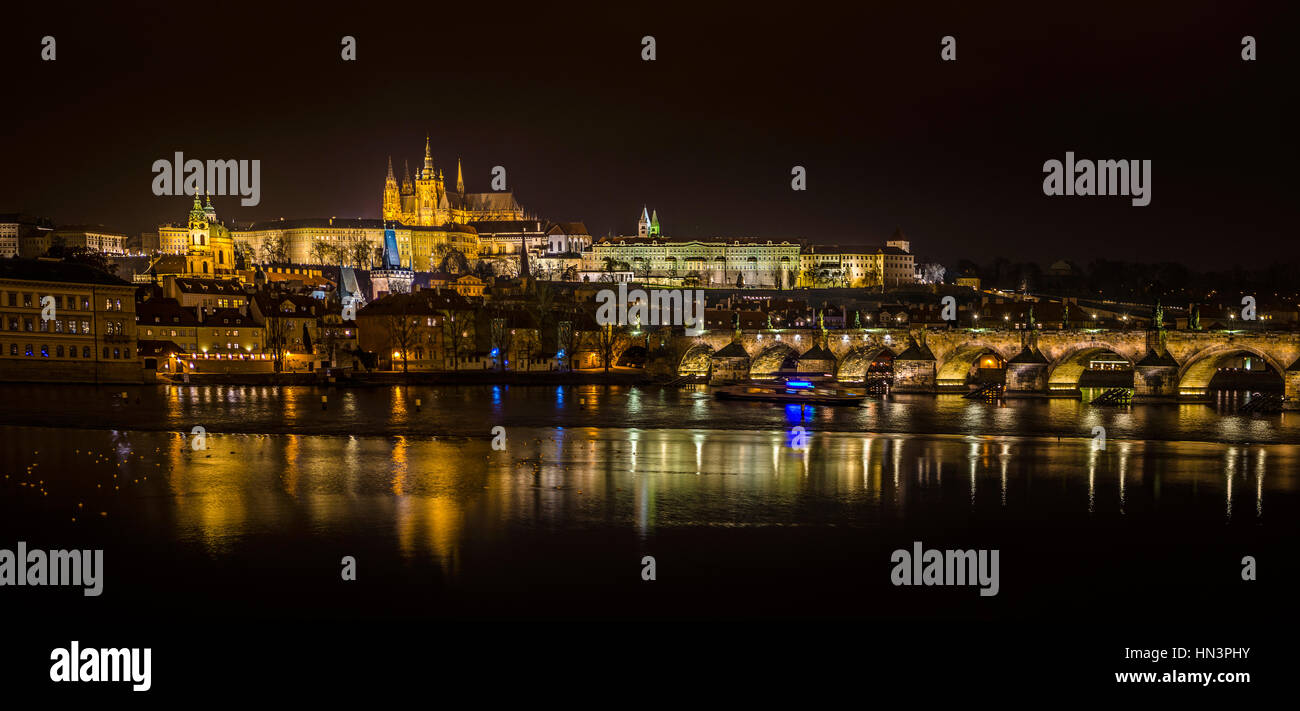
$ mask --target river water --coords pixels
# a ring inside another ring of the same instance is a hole
[[[1293,603],[1297,575],[1293,550],[1300,505],[1300,415],[1227,415],[1208,405],[1095,408],[1068,400],[1021,400],[998,405],[952,397],[902,396],[853,408],[804,408],[714,401],[706,390],[621,387],[438,387],[338,389],[217,386],[141,387],[122,389],[10,385],[0,425],[0,546],[99,547],[107,551],[105,595],[91,603],[70,595],[60,600],[153,619],[256,620],[417,620],[465,618],[718,617],[983,620],[1029,628],[1064,618],[1081,628],[1193,617],[1231,636],[1242,610]],[[983,598],[973,589],[897,587],[890,583],[890,553],[916,541],[928,547],[1001,550],[1001,591]],[[1269,577],[1253,586],[1240,578],[1243,555],[1256,556]],[[355,558],[362,586],[340,583],[342,557]],[[645,555],[656,558],[656,581],[642,581]],[[204,427],[206,449],[192,448],[194,427]],[[503,426],[504,450],[494,449],[492,427]]]

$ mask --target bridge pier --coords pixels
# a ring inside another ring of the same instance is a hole
[[[1151,364],[1144,364],[1140,363],[1134,367],[1134,401],[1175,401],[1179,399],[1179,382],[1177,365]]]
[[[937,393],[937,360],[926,345],[914,343],[896,357],[893,362],[894,376],[892,391],[896,392]]]
[[[1290,365],[1283,374],[1284,376],[1284,394],[1283,409],[1290,411],[1300,410],[1300,357],[1295,362]]]
[[[1048,379],[1049,361],[1039,352],[1026,344],[1022,351],[1006,363],[1006,395],[1010,397],[1030,397],[1046,395],[1048,390]]]

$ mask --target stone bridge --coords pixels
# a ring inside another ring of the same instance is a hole
[[[1290,404],[1300,399],[1300,334],[1284,332],[1167,331],[1071,329],[1014,330],[1004,329],[847,329],[822,332],[817,329],[736,330],[715,330],[693,337],[677,334],[658,338],[659,348],[650,348],[650,357],[664,371],[682,375],[707,375],[713,383],[775,376],[791,357],[799,360],[799,372],[832,376],[843,382],[862,381],[873,362],[893,364],[893,389],[900,391],[932,392],[969,390],[968,378],[980,357],[993,353],[1005,365],[1007,393],[1077,396],[1080,379],[1095,356],[1114,352],[1132,367],[1137,398],[1194,400],[1207,398],[1210,382],[1225,359],[1250,355],[1264,360],[1283,381]]]

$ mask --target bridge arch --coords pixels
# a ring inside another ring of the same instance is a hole
[[[779,373],[783,366],[787,366],[793,362],[797,368],[799,353],[789,345],[783,342],[777,342],[768,346],[758,353],[752,360],[750,368],[751,378],[769,378],[774,377]]]
[[[1015,353],[1003,353],[999,349],[983,343],[972,343],[959,346],[949,353],[937,370],[936,379],[937,384],[941,387],[947,386],[952,387],[966,385],[968,375],[978,359],[985,354],[991,354],[995,355],[1004,362],[1013,357]]]
[[[1180,395],[1205,395],[1222,362],[1234,356],[1248,355],[1260,358],[1266,362],[1281,382],[1285,379],[1286,365],[1267,353],[1255,347],[1239,343],[1229,343],[1208,347],[1192,355],[1179,370],[1178,379]]]
[[[1128,363],[1129,369],[1134,367],[1132,359],[1124,355],[1122,350],[1110,343],[1096,343],[1068,352],[1051,364],[1048,377],[1048,390],[1071,390],[1079,387],[1080,382],[1090,363],[1096,356],[1107,353],[1113,353]]]
[[[836,370],[836,376],[838,380],[846,382],[859,382],[865,380],[868,369],[877,359],[886,354],[892,358],[896,354],[888,348],[882,345],[867,345],[851,348],[840,361]]]
[[[714,353],[714,349],[706,343],[696,342],[684,352],[677,368],[677,375],[682,376],[706,376],[710,375],[712,357]]]

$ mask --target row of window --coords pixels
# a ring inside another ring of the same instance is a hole
[[[33,317],[22,317],[10,315],[6,317],[2,317],[9,331],[47,332],[77,334],[92,334],[91,322],[87,320],[80,321],[69,319],[40,320]]]
[[[20,300],[23,308],[41,308],[43,295],[32,293],[6,292],[4,302],[7,306],[18,307]],[[80,310],[90,311],[90,296],[60,295],[53,295],[55,307],[67,310],[77,310],[77,304],[80,303]],[[121,309],[119,300],[107,300],[106,309],[110,309],[115,301],[117,305],[116,311]]]
[[[170,335],[171,337],[197,335],[197,329],[195,329],[195,333],[191,334],[190,329],[158,329],[158,335],[163,336]],[[232,336],[239,337],[239,329],[227,329],[224,334],[226,336]],[[152,337],[155,329],[147,328],[143,330],[146,337]],[[222,333],[220,329],[212,329],[212,337],[221,337]]]
[[[74,359],[78,358],[78,347],[74,345],[66,347],[62,345],[56,345],[52,354],[56,358],[68,358]],[[112,348],[105,346],[103,350],[103,359],[131,359],[130,355],[123,355],[123,348]],[[41,357],[50,358],[52,352],[49,344],[41,344],[39,351]],[[21,354],[31,357],[36,355],[32,344],[26,344],[21,350]],[[20,345],[12,342],[9,347],[9,356],[20,356]],[[88,359],[92,357],[90,346],[81,346],[81,359]]]

